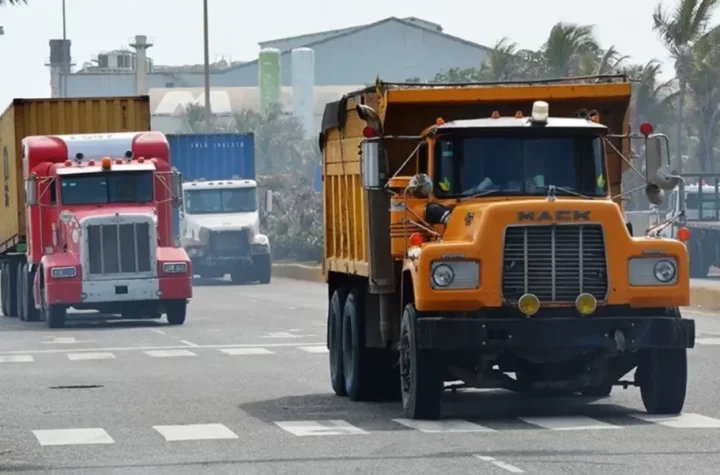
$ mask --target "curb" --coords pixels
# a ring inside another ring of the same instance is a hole
[[[323,274],[321,266],[317,266],[293,263],[272,263],[272,277],[277,277],[314,282],[325,282],[325,278]]]
[[[312,282],[325,282],[325,278],[322,271],[322,267],[310,265],[293,263],[273,263],[272,268],[272,276]],[[690,307],[698,307],[707,310],[720,310],[720,287],[716,289],[691,285],[690,294]]]

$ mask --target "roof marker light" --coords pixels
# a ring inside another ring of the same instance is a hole
[[[500,115],[498,111],[493,111],[491,115],[491,118],[494,119],[499,119],[500,117]]]
[[[515,119],[516,118],[520,119],[524,117],[522,111],[518,110],[515,115]]]
[[[93,166],[95,165],[95,161],[93,160],[89,160],[88,162],[88,166]]]
[[[532,109],[531,118],[532,122],[539,123],[546,123],[548,119],[549,115],[549,104],[544,101],[534,101]]]
[[[123,160],[121,159],[116,159],[115,163],[118,164],[123,164]]]
[[[144,163],[145,160],[144,157],[138,157],[137,162],[140,163]]]
[[[111,168],[112,164],[112,159],[109,157],[103,157],[101,164],[102,168],[106,170]]]
[[[67,167],[71,167],[72,165],[72,161],[68,160],[66,161],[65,161],[64,165]]]

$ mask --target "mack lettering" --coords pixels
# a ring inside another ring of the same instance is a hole
[[[538,212],[532,211],[518,211],[518,221],[542,221],[546,222],[565,221],[590,221],[590,211],[572,210],[558,210],[553,212],[546,210]]]

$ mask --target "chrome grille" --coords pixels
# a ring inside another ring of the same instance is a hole
[[[558,226],[511,226],[506,229],[503,256],[502,294],[506,303],[515,303],[525,293],[535,294],[542,302],[574,302],[580,293],[590,293],[599,301],[605,301],[608,290],[607,267],[603,228],[599,225],[560,225]]]
[[[89,274],[94,275],[102,275],[151,272],[150,223],[124,223],[122,224],[113,224],[91,225],[87,226],[88,241]]]
[[[244,229],[243,230],[221,231],[212,232],[210,236],[210,250],[215,251],[222,252],[226,251],[241,252],[249,250],[249,235],[248,230]]]

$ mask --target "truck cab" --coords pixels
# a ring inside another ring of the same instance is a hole
[[[235,178],[228,180],[202,180],[183,183],[183,207],[180,213],[180,242],[192,260],[194,273],[202,277],[217,278],[229,273],[234,283],[256,282],[267,284],[271,279],[270,243],[268,237],[260,232],[257,190],[257,183],[253,180]]]
[[[117,314],[127,318],[158,318],[166,313],[169,324],[184,324],[188,299],[192,296],[192,273],[190,261],[184,250],[173,246],[171,224],[172,209],[181,199],[180,176],[171,170],[168,145],[163,134],[156,132],[136,132],[121,134],[93,134],[73,136],[31,136],[22,140],[28,236],[27,262],[18,273],[18,292],[21,296],[21,315],[32,321],[40,310],[51,329],[65,325],[67,309],[96,310],[105,314]]]

